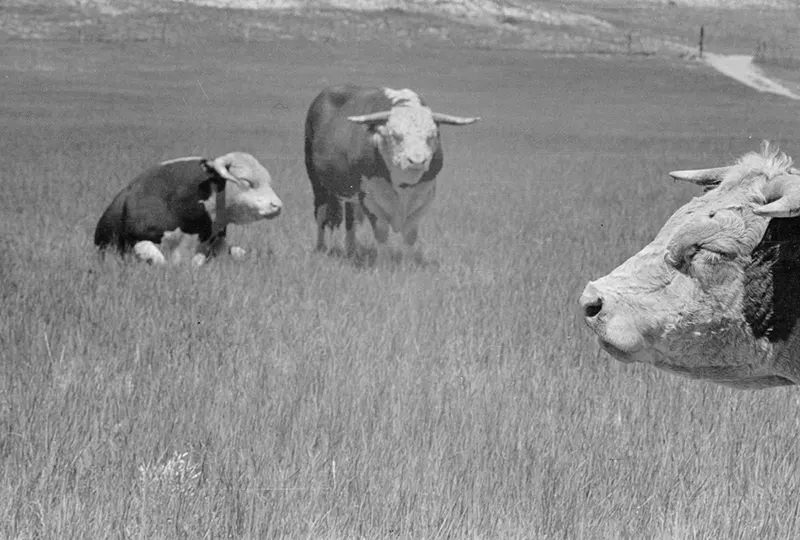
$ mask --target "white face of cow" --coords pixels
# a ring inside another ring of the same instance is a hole
[[[233,152],[207,162],[205,166],[213,170],[226,180],[224,218],[219,209],[215,209],[217,216],[222,218],[226,223],[244,224],[263,219],[270,219],[279,215],[283,204],[271,187],[271,177],[268,171],[251,154],[240,152]]]
[[[423,104],[419,96],[413,91],[408,89],[396,90],[384,88],[384,94],[393,103],[391,109],[359,116],[347,117],[350,121],[371,126],[374,131],[373,143],[378,149],[391,174],[391,181],[396,187],[416,184],[430,167],[434,154],[439,148],[439,125],[468,125],[477,121],[479,117],[462,117],[434,112]]]
[[[430,109],[419,105],[411,106],[397,106],[392,108],[386,123],[376,127],[377,143],[382,156],[393,172],[409,176],[409,180],[404,183],[415,184],[424,172],[428,170],[434,153],[439,148],[439,133]]]
[[[787,174],[791,161],[783,155],[765,152],[766,155],[748,154],[735,166],[726,170],[719,186],[686,204],[672,215],[651,243],[609,274],[587,285],[580,300],[586,323],[596,333],[602,348],[623,362],[645,362],[676,373],[742,387],[761,387],[800,381],[800,368],[778,361],[777,354],[783,344],[775,340],[782,324],[776,305],[782,265],[797,258],[780,253],[776,245],[783,241],[778,223],[770,224],[770,218],[792,215],[790,210],[774,208],[788,199],[786,185],[800,193],[800,176]],[[800,223],[796,223],[797,237],[790,253],[800,248]]]

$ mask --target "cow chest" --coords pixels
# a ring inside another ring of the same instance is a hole
[[[401,232],[407,223],[418,220],[422,212],[428,205],[435,195],[435,180],[426,181],[400,187],[393,185],[388,179],[380,177],[362,177],[361,188],[361,197],[362,203],[367,210],[378,218],[388,223],[394,231]]]

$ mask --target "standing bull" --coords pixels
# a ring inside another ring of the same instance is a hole
[[[434,197],[436,176],[442,168],[443,156],[438,127],[442,125],[465,125],[474,123],[478,118],[460,117],[433,112],[414,91],[408,89],[366,88],[355,86],[326,87],[313,101],[308,112],[305,127],[305,163],[314,193],[314,211],[318,229],[317,250],[325,250],[325,227],[332,230],[341,225],[343,204],[346,233],[346,249],[349,256],[355,253],[355,220],[366,214],[371,223],[375,239],[381,245],[387,241],[390,228],[402,234],[406,246],[410,248],[417,239],[419,222]]]
[[[670,173],[671,177],[705,186],[708,191],[675,211],[651,243],[605,277],[589,283],[579,299],[587,325],[597,334],[601,347],[622,362],[644,362],[672,372],[742,388],[759,388],[800,383],[800,242],[800,195],[800,173],[791,167],[791,158],[764,145],[761,153],[746,154],[733,166]]]
[[[112,247],[123,253],[132,251],[138,258],[154,264],[175,263],[186,257],[191,258],[195,265],[201,265],[210,257],[227,252],[236,257],[244,256],[244,250],[238,247],[228,247],[225,240],[227,224],[246,224],[257,220],[274,218],[281,212],[282,203],[272,189],[270,174],[252,155],[241,152],[233,152],[214,159],[195,157],[181,158],[164,162],[143,172],[116,196],[101,217],[95,229],[94,243],[102,249]]]

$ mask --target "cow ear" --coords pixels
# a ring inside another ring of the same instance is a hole
[[[212,183],[215,186],[217,191],[225,190],[226,178],[220,175],[212,160],[202,159],[200,166],[210,177],[205,180],[200,184],[201,190],[210,192]]]

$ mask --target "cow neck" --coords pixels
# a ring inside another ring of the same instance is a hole
[[[784,347],[798,331],[798,320],[800,320],[800,305],[795,300],[800,294],[800,282],[796,277],[800,267],[800,218],[772,219],[760,242],[753,250],[750,263],[745,267],[744,300],[743,307],[745,318],[756,338],[766,337],[773,345],[781,341]]]
[[[380,177],[385,179],[390,184],[392,184],[391,173],[390,169],[385,160],[380,150],[379,144],[373,144],[373,158],[370,169],[368,172],[367,177]]]

